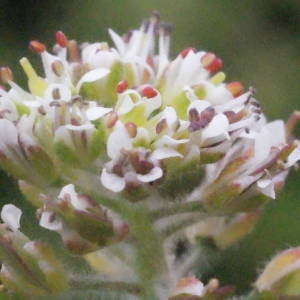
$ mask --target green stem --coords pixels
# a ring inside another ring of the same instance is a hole
[[[184,213],[193,212],[201,212],[206,213],[206,209],[204,208],[202,203],[199,201],[195,201],[191,202],[183,202],[171,204],[166,205],[161,208],[154,210],[149,213],[149,217],[152,222],[154,222],[162,218],[171,216]]]
[[[140,294],[141,289],[139,285],[134,283],[106,281],[102,281],[92,280],[89,277],[86,281],[81,279],[72,279],[69,281],[70,289],[73,290],[98,290],[105,291],[116,292],[116,291],[120,293],[124,292],[129,294],[138,295]]]

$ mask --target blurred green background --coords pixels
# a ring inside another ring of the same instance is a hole
[[[268,119],[280,118],[285,120],[294,109],[300,109],[300,84],[300,0],[188,0],[182,1],[160,0],[144,1],[140,0],[112,1],[107,0],[35,1],[1,0],[0,25],[1,30],[0,47],[0,66],[9,66],[12,70],[16,81],[24,84],[25,78],[17,61],[24,56],[34,59],[27,47],[30,40],[35,39],[43,41],[50,50],[54,42],[54,33],[60,29],[70,38],[82,42],[104,41],[108,39],[107,28],[112,28],[119,33],[138,27],[143,19],[148,17],[153,10],[159,10],[163,20],[172,22],[174,26],[171,43],[171,54],[174,58],[179,51],[187,47],[194,47],[212,52],[223,59],[223,69],[227,76],[227,81],[239,80],[247,88],[252,85],[257,91],[256,97],[260,102]],[[275,201],[267,206],[261,219],[253,233],[223,254],[218,265],[211,274],[220,279],[222,284],[233,284],[239,286],[239,291],[246,289],[254,281],[258,271],[270,257],[285,248],[300,245],[300,197],[298,191],[299,187],[300,173],[292,172],[284,190]],[[19,203],[26,210],[26,205],[22,201],[13,181],[2,174],[0,185],[1,192],[0,197],[3,204],[9,202]],[[29,236],[34,235],[31,224],[25,224]],[[300,125],[295,134],[300,137]]]

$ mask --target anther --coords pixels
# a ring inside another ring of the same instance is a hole
[[[127,122],[124,126],[129,135],[130,138],[135,138],[137,134],[137,126],[133,123],[131,122]]]
[[[38,108],[38,112],[42,115],[45,116],[46,114],[46,110],[45,109],[42,105]]]
[[[68,44],[68,41],[66,37],[63,32],[59,31],[57,32],[56,33],[55,38],[58,45],[63,48],[66,48]]]
[[[60,100],[61,98],[60,90],[57,88],[56,88],[52,90],[52,98],[55,100]]]
[[[163,119],[159,121],[156,126],[156,134],[160,134],[166,127],[167,129],[167,126],[166,119]]]
[[[68,47],[70,59],[70,62],[79,62],[80,60],[78,50],[78,46],[76,41],[74,40],[70,40],[68,43],[67,47]]]
[[[220,70],[222,66],[222,60],[219,58],[215,56],[215,54],[209,52],[205,54],[204,54],[201,59],[201,62],[204,68],[209,71],[213,74]]]
[[[65,69],[65,68],[62,62],[58,60],[57,60],[55,61],[51,64],[51,66],[52,70],[55,75],[59,77],[62,75]]]
[[[125,79],[121,81],[117,84],[116,89],[115,89],[118,94],[120,94],[124,92],[128,87],[128,83],[127,79]]]
[[[7,83],[9,81],[13,80],[13,78],[11,70],[7,67],[4,67],[0,68],[0,76],[3,83]]]
[[[34,40],[29,43],[29,49],[35,53],[39,54],[45,51],[46,49],[45,45],[42,43],[36,40]]]
[[[57,101],[53,101],[49,103],[49,106],[52,107],[60,107],[61,106],[59,102]]]
[[[188,55],[191,50],[193,53],[196,53],[196,49],[191,47],[189,48],[185,48],[187,49],[182,50],[180,54],[183,59]]]
[[[118,116],[116,112],[114,111],[110,112],[110,113],[106,115],[105,119],[106,123],[106,127],[108,128],[112,128],[118,120]]]
[[[234,98],[236,98],[242,95],[243,93],[243,87],[241,83],[237,81],[233,82],[232,82],[226,85],[226,89],[229,91],[230,91]]]
[[[148,99],[153,98],[156,96],[157,96],[158,93],[153,87],[149,86],[145,86],[147,87],[143,88],[142,92],[142,96],[148,98]]]

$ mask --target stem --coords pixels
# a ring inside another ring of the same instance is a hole
[[[121,293],[122,292],[129,293],[127,294],[139,295],[141,290],[141,287],[137,284],[133,283],[121,282],[99,281],[93,280],[93,282],[90,278],[85,281],[81,279],[72,279],[69,281],[70,289],[73,290],[101,290],[113,292],[117,291]]]
[[[165,225],[163,229],[160,230],[161,234],[165,237],[168,237],[173,234],[180,230],[185,229],[190,226],[198,222],[203,220],[202,216],[204,215],[200,213],[195,212],[197,213],[194,213],[182,214],[182,219],[179,219],[178,221],[178,216],[176,216],[176,218],[173,223]]]
[[[205,213],[206,211],[205,207],[203,205],[200,201],[192,201],[194,202],[190,202],[178,203],[166,205],[161,208],[154,210],[149,213],[149,217],[152,223],[162,218],[167,217],[178,214],[191,212],[193,213],[197,212],[201,212]]]

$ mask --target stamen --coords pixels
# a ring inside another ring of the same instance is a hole
[[[111,112],[105,116],[105,123],[107,128],[112,128],[118,120],[118,114],[114,111]]]
[[[60,100],[61,98],[60,90],[57,88],[56,88],[52,90],[52,98],[55,100]]]
[[[289,118],[285,124],[285,130],[287,139],[288,138],[290,137],[297,123],[299,122],[300,118],[300,112],[298,111],[294,111]]]
[[[160,134],[163,130],[167,128],[167,124],[166,119],[163,119],[159,121],[156,126],[156,134]]]
[[[202,64],[205,69],[209,71],[213,74],[220,70],[220,69],[222,66],[222,60],[215,56],[215,54],[209,52],[202,56],[201,61]]]

